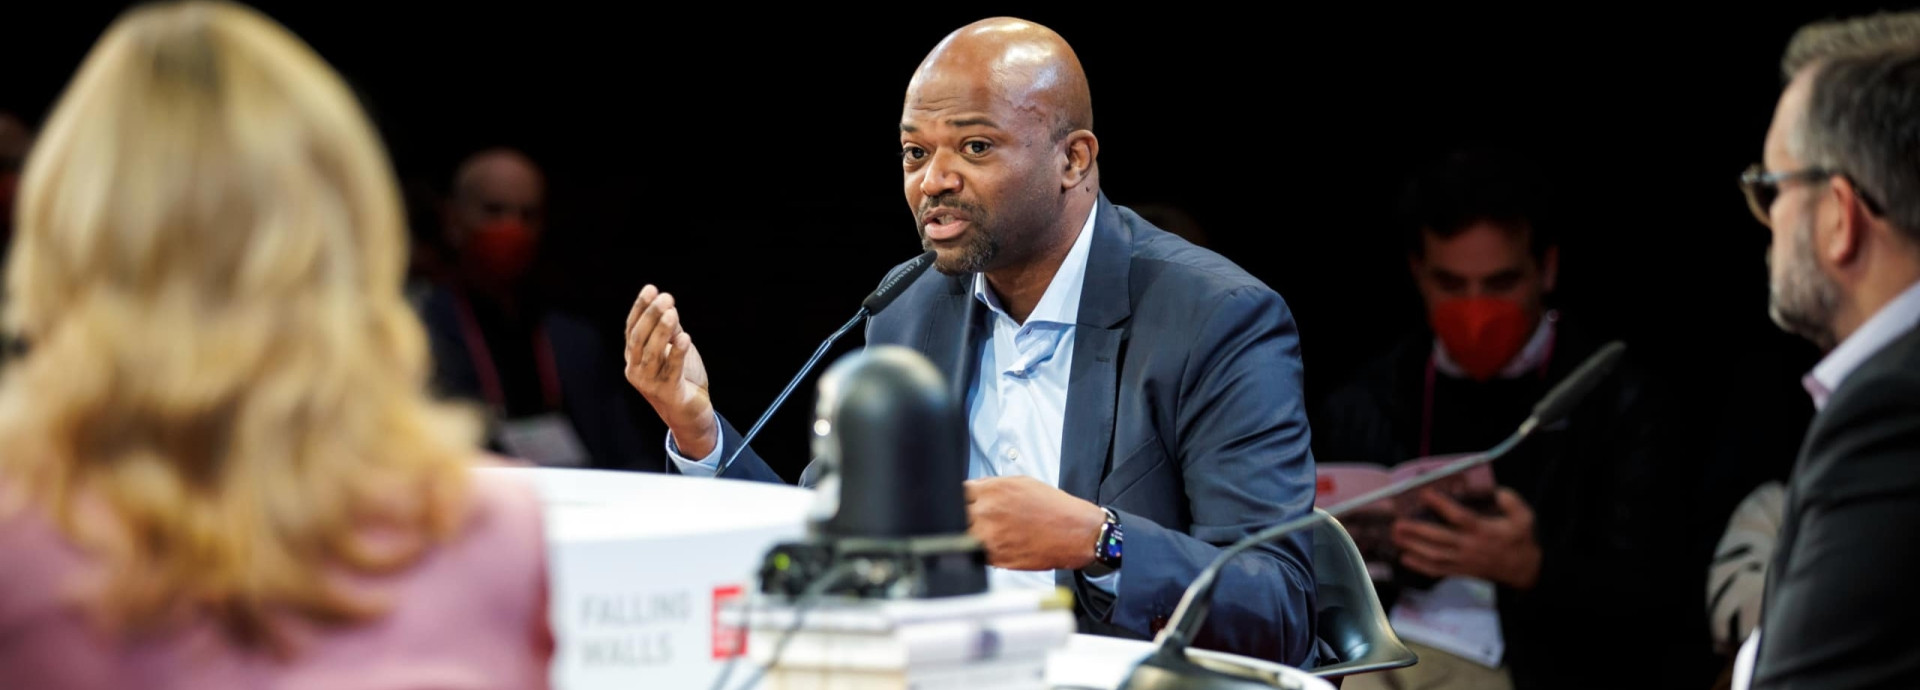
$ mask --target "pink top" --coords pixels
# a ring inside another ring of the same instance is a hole
[[[347,688],[370,690],[457,690],[545,688],[554,644],[547,612],[547,574],[541,506],[532,488],[506,477],[475,473],[471,520],[463,533],[424,555],[411,570],[377,582],[389,613],[353,630],[314,632],[293,662],[282,663],[232,647],[209,622],[163,638],[120,643],[96,631],[81,612],[61,600],[74,582],[98,569],[40,511],[26,510],[0,520],[0,687],[54,690],[144,688],[157,690],[234,688],[292,690]]]

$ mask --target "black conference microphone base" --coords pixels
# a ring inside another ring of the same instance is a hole
[[[988,590],[985,550],[975,538],[964,534],[897,538],[814,537],[775,545],[764,558],[759,574],[762,594],[796,597],[840,566],[845,564],[849,572],[822,594],[865,599],[922,599],[979,594]]]

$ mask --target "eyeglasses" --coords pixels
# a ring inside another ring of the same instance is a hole
[[[1880,206],[1856,183],[1840,172],[1823,168],[1809,168],[1793,171],[1767,172],[1761,164],[1754,164],[1741,174],[1740,183],[1751,211],[1762,224],[1771,227],[1770,208],[1780,195],[1782,186],[1788,183],[1818,181],[1838,176],[1848,180],[1854,189],[1856,195],[1869,212],[1880,216]]]

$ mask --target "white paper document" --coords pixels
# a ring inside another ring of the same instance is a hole
[[[1442,650],[1490,668],[1499,668],[1504,652],[1504,643],[1495,601],[1495,586],[1490,582],[1476,578],[1455,576],[1440,579],[1431,589],[1423,590],[1409,588],[1402,591],[1390,615],[1390,623],[1395,632],[1402,638]]]

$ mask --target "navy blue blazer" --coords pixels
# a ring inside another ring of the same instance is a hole
[[[1117,597],[1092,586],[1079,573],[1060,573],[1061,585],[1073,589],[1082,631],[1145,639],[1164,625],[1189,583],[1227,545],[1265,527],[1309,513],[1315,485],[1297,329],[1279,294],[1226,259],[1154,226],[1101,194],[1079,310],[1064,426],[1059,489],[1116,511],[1124,528],[1126,557]],[[1227,567],[1216,588],[1215,604],[1195,645],[1304,667],[1315,663],[1314,581],[1309,530],[1285,541],[1249,551]],[[972,275],[951,277],[930,270],[867,326],[867,343],[909,345],[931,358],[960,393],[972,383],[988,333],[986,307],[971,296]],[[729,478],[781,481],[749,448],[725,472]],[[724,448],[739,448],[740,434],[722,419]]]

